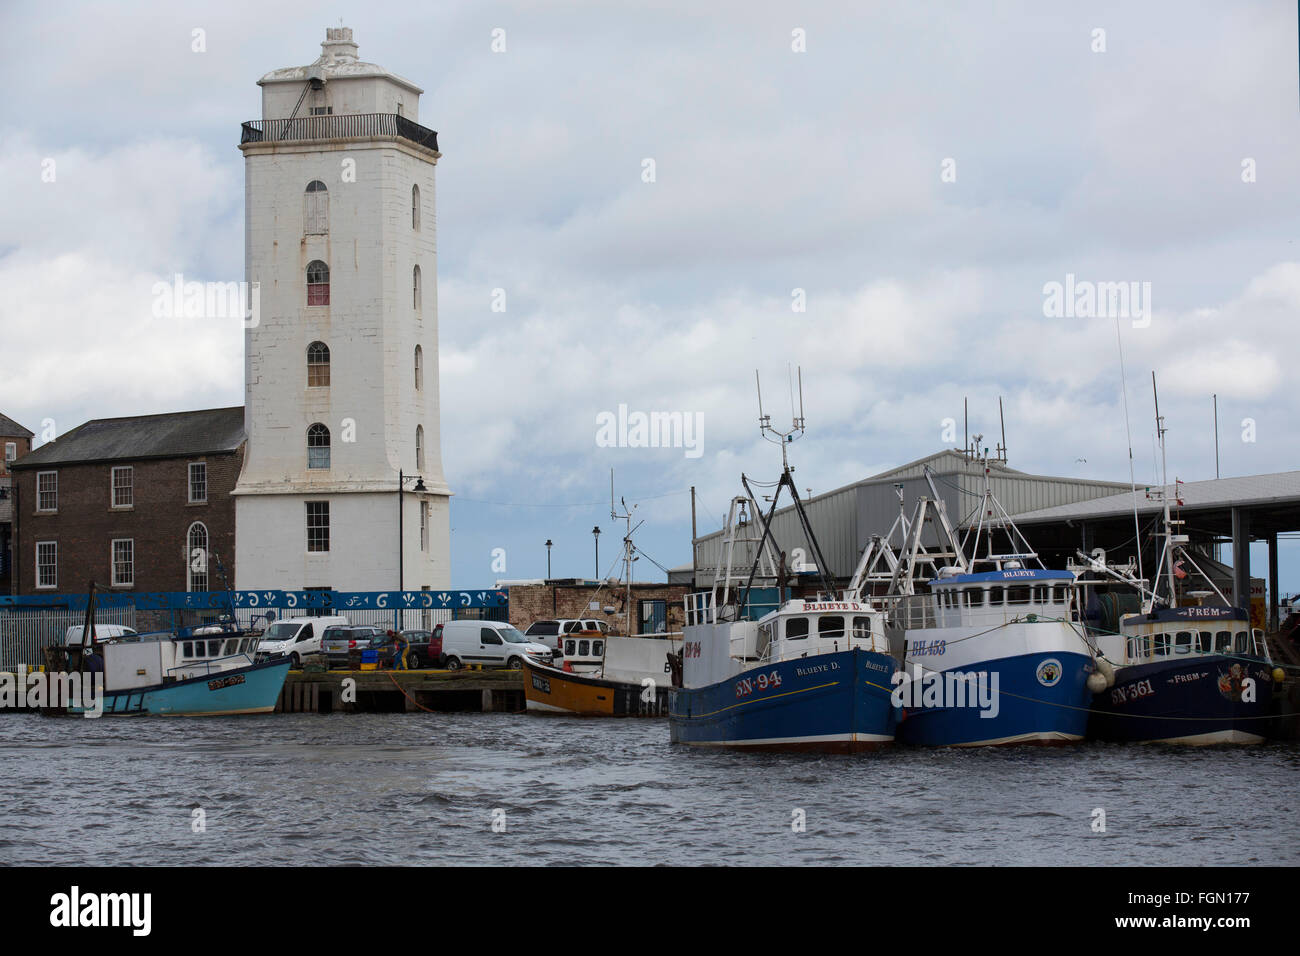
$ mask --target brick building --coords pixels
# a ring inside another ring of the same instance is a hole
[[[509,623],[523,631],[538,619],[594,619],[607,621],[615,632],[622,633],[626,630],[626,587],[620,584],[608,582],[602,589],[599,582],[579,579],[557,579],[535,582],[511,582],[506,585],[509,595]],[[692,590],[688,584],[634,583],[631,589],[633,635],[681,630],[684,620],[683,599]]]
[[[31,450],[32,432],[4,415],[0,414],[0,484],[0,594],[12,593],[13,578],[12,569],[14,556],[13,547],[13,485],[10,465]]]
[[[205,591],[225,587],[214,560],[219,557],[233,586],[235,551],[235,506],[231,494],[240,473],[245,443],[243,407],[237,407],[91,421],[30,452],[12,465],[15,489],[14,593],[84,591],[91,580],[109,591]]]

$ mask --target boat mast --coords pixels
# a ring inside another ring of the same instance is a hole
[[[1165,568],[1169,590],[1170,608],[1177,605],[1176,596],[1173,551],[1173,539],[1171,517],[1167,487],[1167,461],[1165,435],[1166,429],[1159,411],[1155,370],[1152,374],[1153,396],[1156,417],[1157,435],[1161,453],[1162,481],[1161,496],[1163,500],[1163,514],[1165,545],[1164,546]]]

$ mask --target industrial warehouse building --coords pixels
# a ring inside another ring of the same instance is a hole
[[[1182,483],[1169,489],[1182,503],[1174,508],[1193,544],[1207,556],[1207,571],[1231,600],[1234,594],[1253,593],[1263,627],[1263,582],[1250,576],[1248,541],[1265,541],[1269,544],[1268,624],[1278,626],[1278,534],[1300,530],[1300,471]],[[804,505],[831,577],[846,584],[873,535],[886,535],[899,517],[900,505],[910,520],[919,496],[935,497],[925,475],[927,470],[954,526],[963,531],[976,523],[984,489],[984,463],[951,448],[804,501]],[[1104,550],[1112,561],[1136,560],[1133,488],[1127,483],[1032,475],[1012,469],[1004,461],[990,460],[988,480],[993,493],[1048,567],[1063,568],[1082,551]],[[725,560],[722,529],[696,538],[693,564],[674,569],[672,581],[694,580],[696,587],[710,587],[716,567]],[[1143,566],[1149,579],[1157,561],[1160,503],[1140,486],[1137,491],[1138,523],[1142,530]],[[802,549],[812,561],[807,542],[793,507],[780,508],[772,519],[772,534],[792,565],[794,549]],[[1245,559],[1231,567],[1212,558],[1218,546],[1235,544]],[[929,547],[937,543],[933,529],[927,529],[921,541]],[[752,561],[752,548],[739,547],[737,560]]]

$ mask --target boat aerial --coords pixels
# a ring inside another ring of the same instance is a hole
[[[741,475],[746,494],[733,498],[724,531],[724,559],[717,561],[711,590],[687,596],[680,673],[675,675],[670,707],[671,741],[685,745],[759,750],[845,752],[876,749],[893,741],[896,712],[891,700],[892,678],[898,666],[889,652],[881,612],[865,603],[841,599],[826,576],[826,565],[793,481],[786,448],[804,429],[802,407],[789,432],[777,432],[762,411],[760,391],[760,428],[764,437],[782,445],[783,469],[765,519],[747,479]],[[783,489],[788,489],[822,580],[822,592],[812,598],[785,598],[785,553],[776,554],[770,525]],[[762,601],[757,583],[776,585],[776,603]],[[743,578],[735,572],[743,564],[750,568]]]
[[[886,597],[892,646],[905,664],[896,697],[903,709],[897,734],[901,742],[930,746],[976,746],[1022,744],[1061,744],[1084,739],[1092,690],[1105,687],[1105,676],[1097,672],[1096,653],[1080,623],[1074,572],[1047,570],[991,491],[987,448],[976,460],[983,466],[984,488],[978,519],[960,542],[928,468],[925,475],[934,498],[921,497],[908,528],[907,543],[895,561]],[[926,549],[921,537],[929,526],[939,534],[938,550]]]
[[[1251,628],[1248,611],[1231,603],[1189,551],[1190,538],[1178,530],[1183,521],[1173,518],[1170,494],[1164,488],[1147,494],[1162,501],[1162,546],[1154,589],[1129,566],[1120,568],[1107,564],[1103,555],[1079,554],[1083,569],[1107,576],[1135,589],[1142,600],[1139,612],[1126,613],[1119,596],[1098,595],[1088,604],[1088,621],[1098,646],[1115,670],[1114,685],[1094,696],[1089,735],[1102,740],[1200,745],[1262,743],[1270,713],[1273,682],[1277,678],[1262,630]],[[1157,407],[1157,431],[1163,459],[1165,454],[1165,428]],[[1175,489],[1173,503],[1182,504]]]

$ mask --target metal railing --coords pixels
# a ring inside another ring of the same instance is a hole
[[[45,665],[44,649],[47,645],[65,645],[68,627],[84,624],[84,612],[54,610],[16,611],[0,610],[0,671],[10,671],[21,665],[31,668]],[[117,624],[134,628],[136,624],[135,609],[130,607],[96,608],[95,624]]]
[[[297,142],[369,137],[395,137],[405,139],[419,146],[438,151],[437,132],[396,114],[381,113],[317,115],[284,119],[256,120],[244,122],[241,127],[241,144],[269,142]]]

